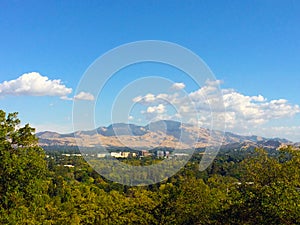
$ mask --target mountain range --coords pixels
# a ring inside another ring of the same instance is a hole
[[[161,120],[159,121],[153,122],[145,126],[140,126],[132,124],[120,123],[116,123],[106,127],[103,126],[93,130],[85,131],[77,131],[73,133],[63,134],[48,131],[42,132],[36,134],[39,139],[39,144],[42,146],[72,146],[93,147],[97,146],[114,147],[124,147],[144,149],[149,149],[157,147],[161,147],[187,149],[192,147],[201,148],[209,146],[219,145],[221,142],[223,148],[237,148],[262,147],[276,149],[284,145],[294,144],[287,139],[275,138],[271,139],[253,135],[254,136],[247,136],[239,135],[229,132],[224,132],[203,128],[199,128],[190,124],[182,123],[177,121],[165,120]]]
[[[165,120],[153,122],[145,126],[140,126],[132,124],[120,123],[116,123],[106,127],[103,126],[93,130],[83,131],[78,131],[67,134],[61,134],[54,132],[47,131],[38,133],[36,134],[39,139],[39,144],[42,146],[71,146],[94,147],[98,146],[113,147],[126,147],[140,149],[149,149],[158,147],[175,148],[185,149],[193,147],[198,148],[203,148],[209,146],[214,146],[222,144],[222,148],[240,149],[254,147],[261,147],[273,149],[278,149],[279,147],[293,143],[286,139],[276,138],[271,139],[253,135],[254,136],[245,136],[236,134],[229,132],[224,132],[203,128],[199,128],[190,124],[182,123],[177,121]]]

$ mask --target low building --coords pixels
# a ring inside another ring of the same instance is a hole
[[[142,150],[141,152],[141,156],[144,157],[151,156],[152,154],[147,150]]]
[[[132,154],[129,152],[112,152],[109,154],[113,157],[118,158],[127,158]]]
[[[106,157],[106,153],[98,153],[97,156],[97,158],[102,158]]]
[[[111,152],[110,155],[111,157],[120,158],[122,157],[121,152]]]

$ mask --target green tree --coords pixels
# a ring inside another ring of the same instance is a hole
[[[299,189],[300,185],[300,154],[299,150],[293,150],[291,147],[282,151],[283,157],[278,158],[269,156],[267,152],[262,149],[257,149],[256,155],[250,158],[244,160],[241,164],[241,171],[243,171],[243,175],[241,177],[241,182],[236,184],[237,188],[230,192],[230,196],[228,200],[229,205],[228,209],[222,212],[222,218],[219,218],[226,224],[300,224],[300,193]],[[285,157],[285,161],[281,159]]]
[[[24,221],[25,216],[27,211],[38,207],[43,201],[41,197],[45,191],[44,182],[45,181],[46,165],[44,151],[38,145],[38,141],[34,134],[34,128],[32,128],[27,124],[20,128],[20,121],[17,117],[17,113],[9,113],[8,115],[2,110],[0,110],[0,215],[0,223],[6,224],[9,220],[11,224],[13,220]]]

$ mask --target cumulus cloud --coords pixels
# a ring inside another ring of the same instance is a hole
[[[147,113],[156,113],[161,114],[165,112],[165,110],[166,110],[164,105],[162,104],[160,104],[156,106],[149,106],[147,109]]]
[[[160,103],[158,104],[154,103],[150,106],[147,106],[145,110],[141,110],[141,114],[149,121],[166,120],[174,119],[173,116],[168,114],[167,105]]]
[[[174,103],[170,101],[174,100],[176,101],[178,94],[177,93],[169,94],[161,93],[157,95],[151,94],[153,93],[149,93],[144,96],[138,96],[132,99],[133,102],[136,103],[147,106],[149,106],[157,104],[165,104],[163,105],[169,104],[171,104]]]
[[[300,109],[298,105],[294,105],[290,104],[287,100],[283,99],[274,100],[268,101],[261,95],[255,96],[250,96],[244,95],[235,91],[231,91],[225,90],[223,96],[225,106],[226,110],[226,116],[230,118],[226,120],[228,128],[233,128],[237,126],[242,126],[246,129],[252,126],[261,125],[268,122],[268,121],[283,118],[291,117],[298,113],[300,113]]]
[[[176,90],[180,90],[185,88],[185,84],[183,83],[175,83],[172,85],[172,89]]]
[[[151,103],[157,100],[156,99],[156,98],[154,94],[150,93],[149,93],[144,96],[138,96],[133,99],[133,103],[134,102],[138,103],[137,102],[141,103],[143,102],[147,104],[147,103]]]
[[[0,95],[4,96],[8,95],[21,96],[19,95],[36,96],[66,96],[72,92],[72,88],[69,88],[64,85],[60,79],[50,80],[47,76],[43,76],[37,72],[32,72],[30,73],[26,73],[14,80],[5,81],[0,84]]]
[[[63,96],[60,97],[60,99],[70,101],[77,100],[92,101],[95,99],[93,95],[91,93],[85,92],[84,93],[83,91],[79,93],[73,97]]]
[[[81,92],[74,96],[74,100],[80,100],[93,101],[95,99],[93,95],[90,93],[81,91]]]
[[[205,127],[211,127],[212,118],[214,118],[214,128],[222,129],[225,119],[227,130],[243,133],[245,131],[259,127],[273,120],[288,118],[300,113],[300,109],[299,105],[294,105],[290,103],[285,99],[281,99],[267,100],[264,96],[260,95],[248,96],[231,89],[219,89],[219,85],[222,81],[207,81],[205,85],[197,90],[185,95],[177,93],[163,93],[155,95],[150,93],[144,96],[139,96],[132,100],[146,106],[146,109],[141,113],[149,117],[159,119],[171,119],[182,118],[184,123],[185,122],[193,123]],[[172,116],[167,108],[171,106],[175,108]],[[221,127],[217,127],[219,123]]]
[[[16,79],[7,81],[0,83],[0,96],[5,96],[9,95],[18,96],[59,96],[63,100],[70,100],[68,101],[77,100],[83,100],[90,101],[94,100],[94,96],[87,92],[83,92],[83,91],[79,93],[73,97],[68,97],[68,95],[72,93],[72,89],[65,86],[60,79],[55,79],[51,80],[46,76],[44,76],[37,72],[29,72],[31,73],[26,73],[22,75]]]

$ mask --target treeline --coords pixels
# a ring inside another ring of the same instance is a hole
[[[194,157],[175,175],[160,183],[148,186],[132,187],[110,182],[96,172],[80,157],[63,157],[58,154],[47,158],[44,150],[38,147],[33,128],[28,125],[20,128],[16,112],[8,114],[0,110],[0,224],[149,224],[300,224],[300,150],[288,147],[271,156],[262,149],[258,149],[254,152],[249,152],[242,155],[235,152],[229,152],[219,155],[211,166],[204,172],[199,171],[199,155]],[[128,158],[128,163],[136,164],[143,163],[153,163],[148,159],[130,161]],[[69,163],[75,167],[66,167]]]

